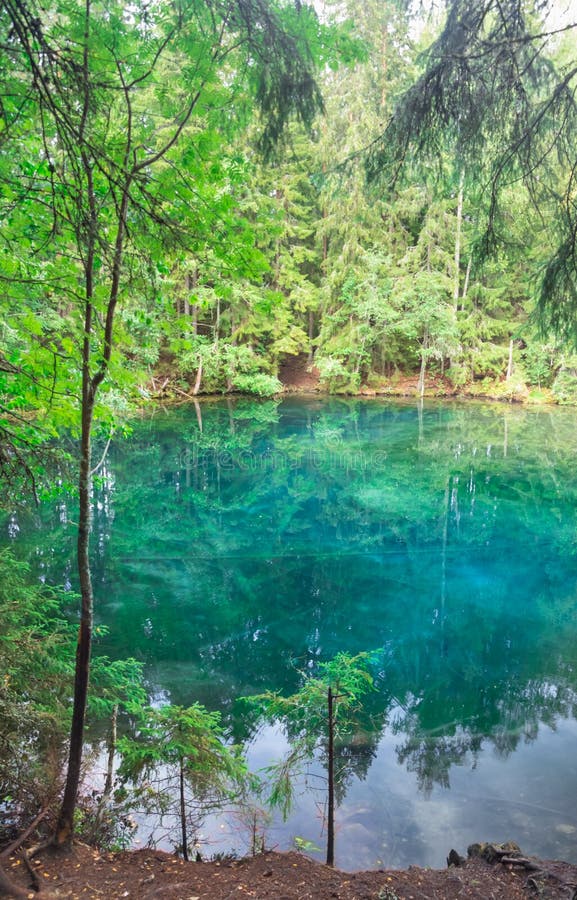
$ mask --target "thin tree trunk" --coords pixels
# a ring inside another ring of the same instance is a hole
[[[182,853],[184,861],[189,861],[187,840],[186,817],[185,792],[184,763],[184,759],[181,757],[180,764],[179,781],[180,803],[181,832],[182,842]]]
[[[386,115],[388,79],[387,54],[388,32],[388,23],[385,22],[381,27],[381,71],[380,75],[381,79],[381,108],[380,115]]]
[[[193,395],[197,396],[200,390],[202,378],[203,370],[203,363],[201,355],[199,361],[195,383],[193,390]]]
[[[106,779],[103,793],[103,797],[108,798],[112,791],[114,772],[114,758],[116,750],[117,734],[118,704],[115,704],[111,719],[111,725],[108,744],[108,754]]]
[[[74,817],[80,781],[84,735],[84,728],[88,690],[93,623],[93,592],[90,568],[89,549],[91,522],[91,507],[90,500],[92,480],[91,445],[91,434],[96,392],[98,384],[91,376],[90,367],[93,320],[94,270],[97,234],[97,210],[91,162],[83,150],[80,155],[86,180],[87,199],[90,215],[86,237],[86,258],[84,264],[85,297],[82,354],[81,418],[80,458],[78,479],[79,497],[79,514],[77,540],[77,562],[81,600],[80,619],[76,652],[72,716],[67,773],[63,798],[54,836],[55,846],[67,846],[73,838]],[[88,79],[88,40],[91,9],[90,0],[86,0],[84,78]],[[88,113],[88,89],[85,85],[83,122]]]
[[[333,692],[331,687],[329,687],[327,696],[328,716],[328,800],[327,823],[327,845],[326,866],[334,866],[334,844],[335,840],[334,823],[335,790],[334,783],[334,714],[333,710],[334,704]]]
[[[466,300],[468,293],[470,278],[472,263],[472,255],[470,255],[468,260],[463,289],[461,299],[461,312],[464,308],[464,301]]]
[[[506,374],[506,381],[509,382],[512,376],[513,372],[513,351],[514,343],[511,337],[509,344],[509,349],[508,362]]]
[[[426,351],[428,344],[428,331],[424,332],[421,350],[421,363],[418,384],[418,396],[422,399],[424,395],[425,385],[426,363]]]
[[[90,495],[91,491],[91,433],[94,399],[88,368],[91,304],[87,302],[84,348],[82,402],[81,448],[79,480],[79,516],[77,545],[78,569],[81,599],[81,613],[77,643],[72,717],[67,774],[62,804],[55,834],[55,844],[61,847],[71,842],[73,834],[73,821],[80,780],[82,755],[84,740],[84,727],[89,677],[93,622],[93,592],[89,556],[89,544],[91,521]]]
[[[214,342],[215,346],[218,344],[220,336],[220,321],[221,315],[220,298],[217,298],[216,314],[216,318],[214,330]]]
[[[73,839],[74,817],[80,782],[93,629],[93,607],[94,603],[89,554],[91,523],[91,506],[90,502],[92,483],[91,451],[92,423],[97,392],[106,375],[111,358],[114,318],[120,292],[120,281],[132,177],[127,175],[121,198],[111,274],[111,283],[104,326],[100,364],[93,376],[90,370],[92,347],[95,248],[97,235],[97,211],[91,163],[83,150],[81,157],[87,181],[87,193],[90,212],[87,241],[87,254],[84,266],[86,295],[82,355],[81,431],[79,477],[79,513],[77,547],[77,560],[81,600],[80,617],[76,655],[72,718],[67,773],[63,798],[54,836],[54,844],[59,847],[69,845]],[[87,0],[87,19],[90,13],[90,0]]]
[[[309,340],[308,365],[312,365],[314,357],[313,339],[314,337],[314,313],[312,309],[310,309],[308,315],[308,338]]]
[[[461,171],[460,177],[458,198],[456,232],[455,242],[454,263],[455,268],[454,277],[454,288],[453,292],[454,308],[457,311],[460,291],[460,268],[462,223],[464,182],[464,171]]]
[[[192,323],[194,336],[198,334],[198,304],[196,303],[190,304],[190,293],[196,290],[198,282],[198,270],[196,270],[192,276],[187,273],[186,278],[185,314],[192,317]]]

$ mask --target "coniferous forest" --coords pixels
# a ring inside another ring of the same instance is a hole
[[[108,847],[129,843],[129,816],[160,766],[173,780],[153,801],[174,809],[180,853],[188,859],[192,831],[186,811],[191,791],[206,811],[259,792],[225,717],[200,705],[152,705],[144,658],[116,659],[98,646],[112,625],[101,623],[94,583],[94,516],[114,441],[131,433],[136,418],[172,401],[191,402],[195,425],[203,435],[202,397],[274,398],[253,408],[251,428],[278,424],[274,406],[285,386],[302,383],[328,396],[471,398],[573,406],[577,396],[577,11],[559,0],[448,0],[438,3],[398,0],[140,0],[128,5],[112,0],[0,0],[0,467],[6,546],[0,556],[0,842],[7,845],[40,817],[55,847],[68,847],[75,833]],[[340,738],[369,726],[354,717],[379,682],[380,647],[343,648],[303,677],[287,698],[263,689],[246,716],[252,723],[283,720],[297,759],[323,758],[329,783],[329,841],[334,843],[335,771]],[[38,556],[20,551],[14,511],[56,503],[65,492],[74,511],[74,563],[68,590],[38,574]],[[107,781],[91,803],[85,792],[87,727],[91,741],[107,753]],[[269,778],[269,806],[289,809],[292,777],[286,760]],[[228,451],[237,462],[249,427],[236,407],[228,406]],[[445,586],[448,530],[456,485],[443,475],[442,578]],[[196,474],[194,503],[208,503],[211,481]],[[396,540],[409,540],[399,525]]]

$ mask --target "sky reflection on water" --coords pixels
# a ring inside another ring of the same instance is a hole
[[[462,852],[471,841],[515,839],[526,852],[577,860],[577,789],[575,701],[577,686],[577,432],[574,412],[435,403],[423,408],[380,401],[288,401],[279,403],[222,402],[202,405],[202,433],[194,410],[183,409],[136,423],[131,437],[114,443],[94,495],[94,566],[98,619],[111,630],[100,648],[114,656],[134,655],[144,661],[151,689],[178,704],[199,700],[220,710],[237,738],[252,739],[250,755],[257,764],[270,760],[273,745],[285,738],[250,734],[250,726],[235,710],[233,698],[267,689],[294,691],[300,674],[340,651],[383,650],[378,689],[369,703],[374,729],[364,742],[349,748],[350,779],[338,813],[337,864],[345,868],[443,864],[451,846]],[[8,523],[10,542],[33,555],[45,580],[73,586],[74,502],[62,497],[58,503]],[[268,842],[289,846],[295,835],[322,845],[318,792],[304,791],[288,823],[271,825]]]

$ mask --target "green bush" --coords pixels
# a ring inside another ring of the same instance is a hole
[[[554,356],[554,348],[549,345],[545,345],[540,343],[531,343],[526,346],[522,352],[523,365],[526,375],[527,384],[538,386],[540,388],[551,386],[555,377]]]
[[[446,372],[447,379],[448,378],[453,386],[457,388],[463,387],[471,380],[471,372],[467,366],[457,363],[450,366],[450,367]]]
[[[239,374],[235,376],[233,382],[235,390],[243,393],[252,394],[263,397],[270,397],[282,391],[282,384],[276,376],[260,372],[249,374]]]
[[[358,392],[360,386],[361,378],[359,373],[352,373],[348,371],[346,367],[339,359],[328,357],[316,357],[315,364],[319,372],[321,383],[327,386],[330,393],[350,393],[354,394]]]
[[[557,402],[562,405],[577,405],[577,371],[573,369],[561,369],[554,381],[552,388],[552,392]]]

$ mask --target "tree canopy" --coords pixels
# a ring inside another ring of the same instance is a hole
[[[539,303],[542,325],[576,341],[577,281],[577,208],[575,204],[577,97],[577,59],[574,42],[577,25],[576,17],[560,20],[556,3],[521,0],[448,1],[445,25],[425,53],[425,70],[400,100],[387,127],[372,149],[369,167],[373,176],[383,175],[394,183],[414,152],[436,162],[448,151],[469,179],[482,183],[486,197],[485,222],[479,249],[485,255],[507,241],[507,201],[511,189],[522,185],[540,218],[554,234],[552,251],[539,279]]]

